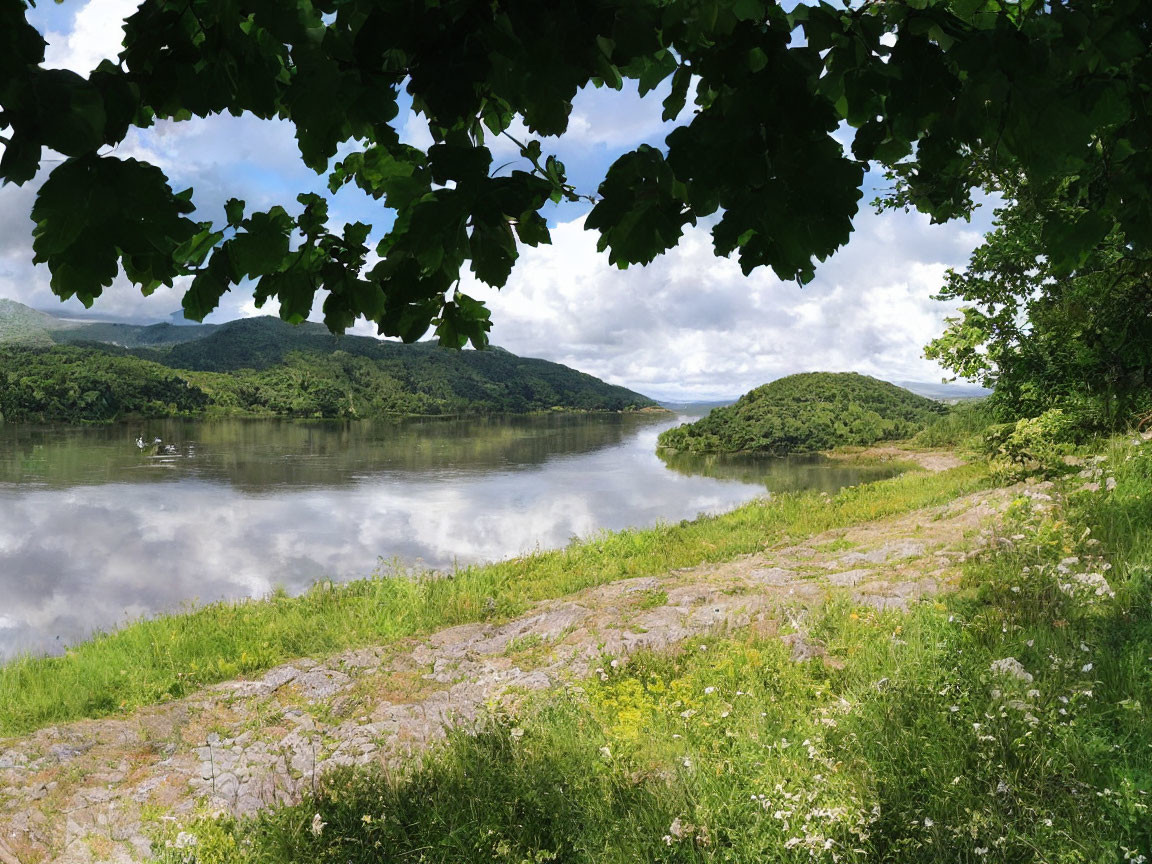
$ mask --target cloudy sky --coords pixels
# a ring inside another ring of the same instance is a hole
[[[614,269],[595,248],[596,235],[582,229],[586,208],[566,205],[549,209],[553,246],[526,250],[507,286],[498,292],[465,280],[465,291],[488,301],[493,311],[492,341],[516,353],[558,361],[662,399],[728,399],[779,376],[808,370],[858,371],[892,380],[939,382],[944,371],[921,356],[923,345],[940,331],[951,307],[930,299],[949,267],[961,267],[987,227],[985,220],[934,227],[920,214],[860,214],[851,244],[819,268],[815,282],[801,289],[762,269],[745,278],[734,261],[714,257],[706,227],[690,229],[679,247],[646,268]],[[323,190],[324,182],[302,165],[288,124],[225,116],[159,127],[132,135],[116,152],[160,164],[178,190],[192,185],[202,217],[220,220],[227,197],[246,198],[251,209],[293,203],[299,191]],[[659,146],[670,127],[660,121],[660,92],[640,101],[635,93],[589,90],[578,97],[568,135],[550,149],[564,160],[579,189],[592,191],[613,159],[643,142]],[[42,4],[29,15],[49,41],[47,64],[88,73],[101,59],[118,54],[121,22],[139,0],[89,0],[85,3]],[[48,270],[32,266],[30,211],[37,183],[0,188],[0,295],[51,311],[61,306],[48,287]],[[181,286],[144,298],[131,285],[116,283],[91,311],[136,320],[164,320],[180,308]],[[351,187],[335,197],[331,212],[335,224],[357,219],[380,226],[388,215]],[[255,309],[251,295],[233,291],[209,321],[276,312],[276,308]],[[429,140],[418,116],[408,111],[404,135],[415,144]],[[516,158],[509,145],[496,159]],[[362,322],[356,332],[375,332]],[[73,300],[65,308],[83,311]]]

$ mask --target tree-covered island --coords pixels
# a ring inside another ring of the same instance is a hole
[[[909,437],[946,411],[941,404],[884,381],[856,373],[813,372],[787,376],[750,391],[732,405],[715,409],[698,421],[667,430],[659,436],[660,448],[697,452],[758,452],[781,455],[788,453],[820,451],[843,445],[869,445],[878,441]]]

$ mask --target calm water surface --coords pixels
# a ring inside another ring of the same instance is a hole
[[[99,428],[35,428],[0,424],[0,658],[23,652],[55,651],[97,630],[186,603],[265,594],[278,586],[297,593],[319,578],[348,579],[369,575],[381,560],[435,568],[503,558],[606,530],[693,517],[702,512],[720,512],[767,492],[811,488],[829,491],[892,474],[889,468],[842,468],[814,459],[675,457],[666,463],[655,455],[656,434],[678,421],[665,416],[604,415],[403,422],[309,423],[268,421],[160,422]],[[136,435],[170,444],[172,452],[138,451]]]

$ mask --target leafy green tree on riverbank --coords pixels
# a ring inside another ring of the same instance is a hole
[[[1015,201],[997,211],[997,225],[974,252],[967,268],[949,273],[940,298],[968,303],[925,353],[960,376],[996,390],[990,400],[1002,420],[1032,417],[1051,409],[1062,409],[1084,429],[1115,429],[1152,405],[1152,257],[1135,249],[1118,225],[1113,224],[1105,240],[1084,254],[1077,266],[1067,270],[1045,255],[1042,216],[1029,196],[1017,195]],[[1066,212],[1072,222],[1092,215],[1063,197],[1040,204],[1046,210]]]

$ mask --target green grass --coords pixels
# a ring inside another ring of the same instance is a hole
[[[185,694],[212,682],[256,674],[293,657],[318,656],[362,645],[385,645],[411,636],[467,622],[503,619],[523,611],[536,601],[561,596],[618,579],[657,574],[670,569],[724,560],[783,541],[948,501],[987,483],[986,467],[975,464],[935,475],[913,474],[844,490],[830,498],[810,493],[786,495],[746,505],[727,514],[648,529],[616,532],[574,543],[566,548],[485,566],[463,568],[449,575],[383,576],[339,586],[319,585],[298,598],[279,594],[261,601],[219,604],[141,621],[75,646],[61,657],[16,659],[0,668],[0,735],[16,735],[53,723],[110,714]]]
[[[934,448],[948,447],[955,448],[979,449],[982,434],[995,422],[991,406],[986,398],[963,401],[949,408],[948,412],[932,422],[913,437],[912,443],[919,446]]]
[[[160,829],[160,861],[185,861],[188,850],[167,847],[183,829],[201,864],[423,862],[774,862],[923,862],[1097,864],[1146,860],[1152,849],[1152,463],[1152,447],[1115,450],[1104,465],[1100,490],[1070,488],[1054,511],[1024,495],[1009,508],[999,542],[966,563],[961,590],[903,613],[854,606],[845,596],[832,598],[805,622],[806,640],[823,645],[830,662],[794,663],[780,641],[752,634],[692,641],[678,654],[644,654],[576,686],[494,712],[476,736],[454,731],[444,745],[392,773],[365,771],[330,776],[316,796],[243,823],[206,819]],[[1017,662],[1030,680],[1010,674]]]

